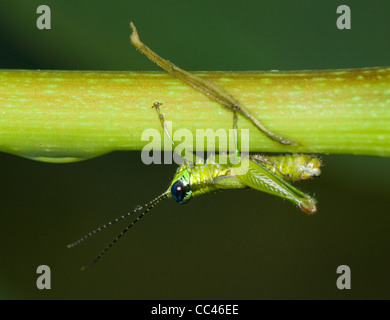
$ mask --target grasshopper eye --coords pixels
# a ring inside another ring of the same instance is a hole
[[[178,180],[172,185],[171,190],[171,194],[174,200],[179,203],[182,204],[186,203],[190,199],[192,192],[189,184],[184,184],[182,180]]]

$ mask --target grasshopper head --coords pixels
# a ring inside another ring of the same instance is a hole
[[[184,204],[190,200],[192,196],[192,193],[190,183],[190,175],[187,169],[182,171],[176,174],[170,187],[170,192],[173,199],[180,204]]]

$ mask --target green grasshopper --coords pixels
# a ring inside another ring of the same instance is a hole
[[[185,160],[179,167],[167,191],[160,196],[164,198],[172,198],[177,202],[181,204],[188,202],[191,198],[221,190],[250,188],[275,195],[293,202],[304,212],[311,214],[317,211],[315,199],[290,185],[286,180],[297,181],[320,176],[320,159],[310,155],[299,155],[267,157],[260,155],[254,155],[242,158],[238,149],[237,139],[235,139],[235,159],[226,154],[210,156],[205,163],[194,154],[190,157],[184,156]],[[156,110],[163,128],[175,149],[177,147],[171,137],[165,124],[164,116],[160,110],[161,103],[155,102],[153,106]],[[237,115],[234,109],[233,124],[233,129],[237,138]],[[247,168],[243,171],[241,165],[243,160],[247,160]]]
[[[145,210],[130,224],[106,247],[100,253],[91,263],[81,269],[85,270],[91,267],[137,222],[164,199],[173,198],[178,204],[185,204],[191,199],[200,195],[212,193],[218,190],[249,188],[268,193],[288,200],[295,204],[305,213],[312,214],[317,211],[316,200],[312,197],[295,188],[286,181],[299,181],[319,177],[321,162],[315,155],[297,154],[282,156],[275,156],[253,155],[247,156],[248,166],[247,170],[242,171],[238,164],[243,160],[240,156],[236,138],[236,161],[231,161],[229,155],[225,154],[210,156],[205,163],[194,154],[190,157],[185,156],[185,160],[178,168],[171,183],[166,191],[149,202],[118,218],[94,230],[72,244],[68,245],[68,248],[74,247],[90,237],[119,221],[139,211]],[[170,135],[165,124],[164,116],[160,110],[161,103],[155,102],[153,106],[156,110],[163,128],[175,149],[177,147]],[[234,111],[233,126],[235,133],[237,130],[237,115]]]
[[[104,254],[137,222],[164,199],[173,198],[178,204],[185,204],[191,199],[200,195],[212,193],[218,190],[235,189],[253,189],[274,195],[287,200],[295,204],[305,213],[313,215],[317,210],[315,199],[292,186],[288,181],[298,181],[318,177],[321,173],[321,161],[315,156],[303,154],[296,154],[281,156],[250,155],[242,156],[238,150],[237,134],[238,112],[250,120],[264,133],[270,138],[283,144],[290,145],[298,145],[296,143],[274,134],[267,129],[231,96],[218,86],[206,80],[202,79],[183,70],[166,60],[160,57],[140,41],[135,26],[131,23],[133,31],[131,38],[132,43],[142,52],[164,69],[204,93],[218,101],[223,105],[233,111],[233,128],[235,135],[235,155],[222,154],[210,156],[205,162],[194,154],[184,156],[184,161],[177,170],[170,185],[166,191],[149,202],[118,218],[94,230],[72,244],[68,245],[69,248],[76,246],[93,235],[103,230],[117,222],[137,212],[144,210],[141,214],[104,248],[94,260],[82,269],[88,269],[101,259]],[[161,103],[155,102],[152,107],[156,110],[163,129],[174,147],[177,147],[170,134],[165,123],[165,119],[160,109]],[[241,167],[242,162],[246,162],[245,171]]]

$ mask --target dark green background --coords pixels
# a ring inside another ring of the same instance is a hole
[[[79,268],[95,256],[123,227],[119,226],[98,236],[78,248],[67,250],[66,245],[85,233],[163,192],[171,181],[176,165],[142,165],[139,152],[117,152],[91,160],[72,164],[45,164],[4,154],[0,156],[0,298],[14,299],[103,298],[147,299],[262,299],[266,298],[323,299],[390,298],[390,228],[389,159],[337,155],[323,156],[324,165],[322,179],[297,185],[319,198],[319,213],[308,217],[288,202],[254,191],[228,191],[198,198],[183,207],[171,201],[164,202],[132,230],[91,270],[82,273]],[[0,68],[95,70],[159,70],[129,44],[129,20],[135,21],[144,41],[162,55],[188,70],[286,70],[367,67],[389,65],[390,41],[390,1],[311,1],[307,0],[283,1],[111,1],[6,1],[0,2]],[[36,268],[42,264],[50,265],[52,272],[52,290],[41,291],[36,288]],[[41,4],[49,5],[52,11],[52,30],[39,31],[36,27],[36,8]],[[342,4],[350,5],[352,13],[352,30],[339,31],[336,27],[336,8]],[[339,291],[336,286],[336,267],[348,264],[352,271],[352,291]]]

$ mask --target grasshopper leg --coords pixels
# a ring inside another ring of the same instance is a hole
[[[277,166],[277,164],[269,159],[265,157],[258,154],[256,154],[251,156],[251,159],[261,163],[265,165],[269,165],[273,167],[282,178],[289,180],[290,178],[290,177],[287,173],[287,175],[281,172]]]
[[[152,106],[156,111],[158,115],[160,122],[166,135],[169,139],[174,149],[176,149],[177,146],[173,140],[171,135],[165,123],[165,118],[163,113],[161,112],[160,107],[163,104],[159,102],[154,102],[154,103]],[[199,163],[203,162],[203,159],[201,159],[192,152],[191,151],[192,158],[186,157],[183,158],[187,161],[192,162]]]
[[[208,80],[199,77],[182,69],[171,62],[161,57],[153,51],[140,40],[137,30],[134,24],[131,21],[130,25],[132,32],[130,40],[134,47],[147,56],[152,61],[170,74],[180,79],[194,88],[199,91],[218,102],[224,107],[233,111],[235,110],[238,112],[250,121],[264,134],[271,139],[285,145],[291,145],[295,146],[299,144],[275,134],[269,130],[251,113],[232,96],[226,92],[223,88]]]

